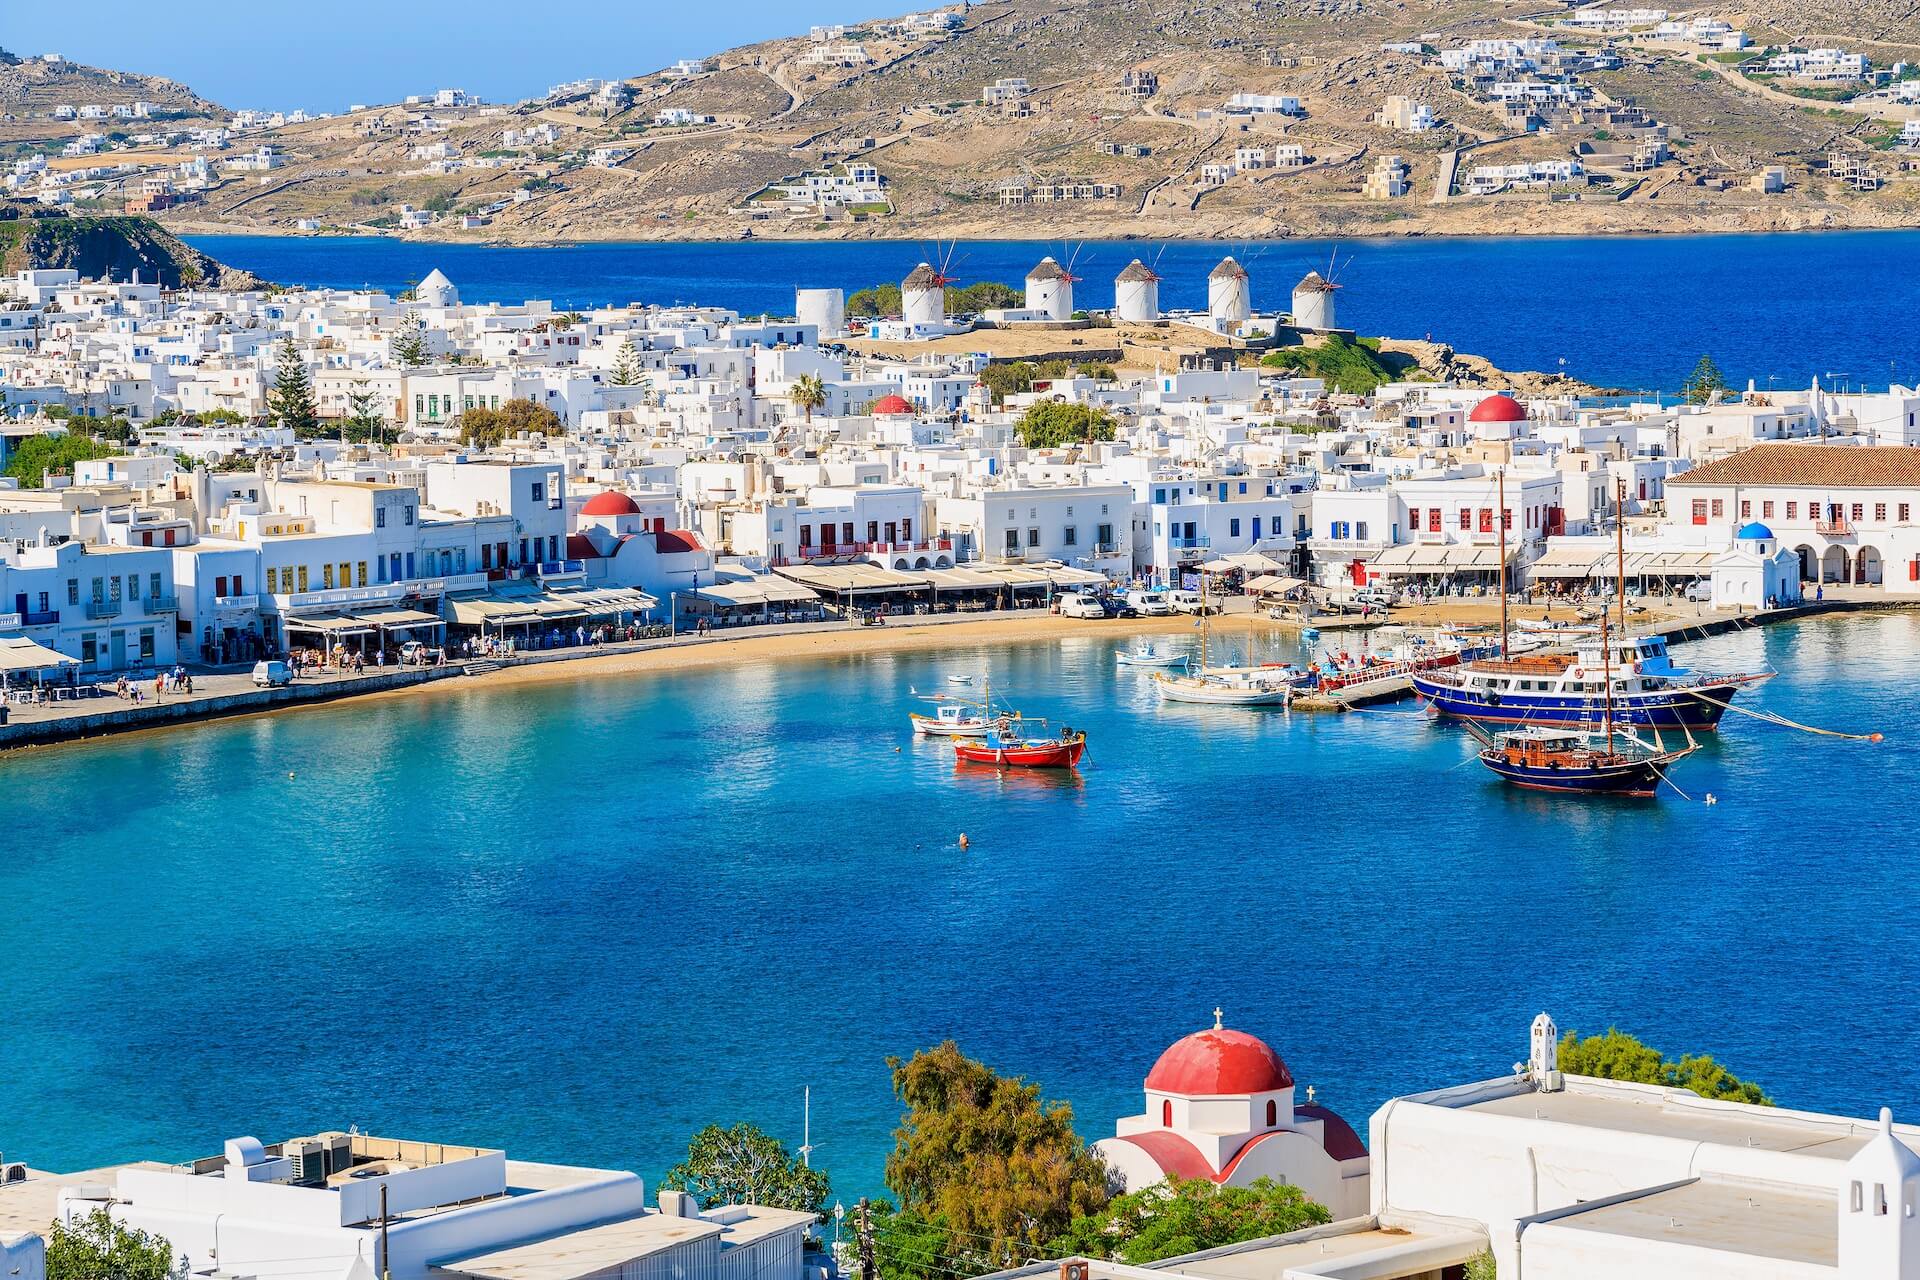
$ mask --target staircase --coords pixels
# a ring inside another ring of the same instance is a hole
[[[501,670],[502,664],[491,660],[479,660],[466,663],[463,669],[463,674],[467,676],[478,676]]]

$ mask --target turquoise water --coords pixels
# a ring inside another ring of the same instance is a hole
[[[997,280],[1016,286],[1044,253],[1075,261],[1084,306],[1111,306],[1114,276],[1135,256],[1153,262],[1164,278],[1160,299],[1167,308],[1204,308],[1206,273],[1229,251],[1251,272],[1254,306],[1285,311],[1291,287],[1309,269],[1325,271],[1338,253],[1338,319],[1364,333],[1436,338],[1510,369],[1560,369],[1603,385],[1674,390],[1708,352],[1736,385],[1804,387],[1817,375],[1831,385],[1920,383],[1920,327],[1899,322],[1920,307],[1920,231],[1671,237],[1470,239],[1427,237],[1376,240],[1235,242],[966,242],[950,247],[952,273],[962,281]],[[216,236],[192,238],[195,245],[223,260],[285,284],[401,290],[437,267],[447,272],[470,302],[552,298],[562,306],[694,302],[752,313],[791,314],[796,286],[860,288],[902,278],[918,262],[947,248],[907,242],[616,243],[534,248],[357,238]],[[1843,280],[1845,288],[1804,288],[1798,282]]]
[[[0,757],[0,899],[3,903],[0,1149],[45,1168],[206,1154],[241,1131],[272,1139],[333,1126],[504,1146],[515,1155],[663,1171],[699,1124],[750,1118],[799,1143],[802,1086],[812,1085],[816,1155],[846,1193],[876,1190],[895,1109],[883,1059],[945,1038],[1072,1101],[1090,1137],[1138,1107],[1140,1082],[1157,1051],[1223,1006],[1231,1024],[1263,1035],[1358,1128],[1387,1095],[1505,1071],[1540,1008],[1581,1029],[1616,1022],[1671,1050],[1710,1050],[1793,1105],[1860,1113],[1911,1104],[1920,1079],[1907,1012],[1920,996],[1911,780],[1920,764],[1920,616],[1820,620],[1682,646],[1697,666],[1781,668],[1752,703],[1815,723],[1885,731],[1879,747],[1818,739],[1741,718],[1676,774],[1697,801],[1563,803],[1501,789],[1469,761],[1470,740],[1405,706],[1339,718],[1156,706],[1140,674],[1116,669],[1107,639],[803,661],[489,691],[481,685]],[[1091,731],[1090,761],[1078,778],[957,769],[947,747],[908,736],[909,685],[934,689],[990,660],[997,690]]]

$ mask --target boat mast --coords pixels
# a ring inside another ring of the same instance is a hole
[[[1203,569],[1201,576],[1202,587],[1200,620],[1201,630],[1201,652],[1200,675],[1204,678],[1208,665],[1208,643],[1210,631],[1210,621],[1208,613],[1208,576]]]
[[[1603,703],[1604,729],[1607,753],[1611,754],[1613,750],[1613,708],[1611,670],[1611,642],[1607,611],[1603,610],[1600,620],[1600,637],[1603,659],[1604,698]]]
[[[1616,590],[1620,630],[1624,636],[1627,628],[1624,591],[1625,576],[1624,559],[1624,516],[1625,486],[1624,479],[1616,478],[1616,547],[1617,579]]]
[[[1501,628],[1500,656],[1507,659],[1509,646],[1508,597],[1506,544],[1506,512],[1504,494],[1504,466],[1498,473],[1498,509],[1497,514]]]

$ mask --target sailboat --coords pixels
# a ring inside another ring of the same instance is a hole
[[[1156,670],[1152,677],[1155,689],[1163,700],[1181,703],[1246,707],[1286,706],[1292,696],[1291,669],[1242,668],[1229,670],[1208,668],[1210,613],[1206,603],[1207,581],[1202,577],[1202,606],[1198,625],[1201,633],[1198,670],[1178,675]]]
[[[944,736],[958,738],[985,738],[1002,722],[1010,723],[1021,718],[1018,712],[1006,707],[995,708],[991,700],[991,684],[989,680],[980,700],[950,698],[944,694],[921,695],[936,703],[933,716],[909,711],[909,721],[918,733],[929,736]]]
[[[1507,729],[1496,736],[1469,718],[1466,723],[1485,746],[1477,755],[1483,765],[1506,782],[1527,789],[1568,794],[1652,797],[1665,777],[1664,770],[1696,748],[1689,732],[1687,747],[1669,751],[1657,739],[1649,745],[1631,732],[1616,733],[1614,710],[1615,685],[1608,616],[1604,611],[1599,619],[1603,693],[1603,729],[1597,734],[1566,727],[1534,726]],[[1620,562],[1624,565],[1623,528],[1620,534]],[[1624,570],[1620,586],[1624,600]]]
[[[1190,655],[1183,651],[1161,650],[1150,642],[1132,650],[1121,650],[1116,652],[1116,662],[1122,665],[1149,667],[1184,667],[1188,664]]]

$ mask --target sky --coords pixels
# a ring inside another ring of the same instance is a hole
[[[700,56],[769,37],[802,34],[814,23],[852,21],[935,7],[935,0],[729,0],[722,6],[680,0],[458,0],[88,0],[83,6],[0,0],[0,47],[21,55],[55,52],[83,64],[169,77],[229,108],[340,110],[353,103],[389,102],[444,87],[461,88],[491,101],[510,102],[543,93],[550,84],[583,77],[615,78],[656,70],[682,57]]]

